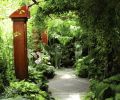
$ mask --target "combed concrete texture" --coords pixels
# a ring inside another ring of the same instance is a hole
[[[70,69],[64,69],[66,68],[62,69],[56,70],[56,75],[53,79],[49,80],[49,89],[52,93],[52,95],[55,99],[56,100],[81,100],[85,94],[88,90],[89,88],[89,84],[88,79],[82,78],[78,78],[75,74],[74,70],[69,68]]]

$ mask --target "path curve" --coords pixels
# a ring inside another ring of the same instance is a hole
[[[81,99],[85,94],[88,91],[89,85],[88,79],[83,78],[79,78],[75,76],[74,71],[73,69],[59,69],[61,70],[56,70],[56,75],[53,79],[49,80],[48,86],[49,84],[49,89],[52,93],[52,95],[55,99],[56,100],[81,100]]]

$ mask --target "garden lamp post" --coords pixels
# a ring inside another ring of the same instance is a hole
[[[27,21],[30,16],[29,11],[29,7],[27,6],[22,6],[22,7],[11,14],[10,17],[12,19],[13,23],[13,36],[14,52],[14,58],[15,70],[16,78],[21,80],[29,78],[28,77],[28,65],[27,50]]]

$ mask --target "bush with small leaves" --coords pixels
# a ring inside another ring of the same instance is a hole
[[[5,97],[8,98],[12,98],[10,97],[15,98],[18,96],[22,96],[23,98],[27,98],[29,100],[29,99],[32,100],[51,100],[48,98],[50,98],[48,94],[47,93],[47,92],[40,90],[39,86],[37,84],[24,81],[19,81],[21,82],[11,82],[9,87],[7,89],[6,87],[5,95],[6,93]]]

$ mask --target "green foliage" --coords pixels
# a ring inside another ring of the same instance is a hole
[[[5,88],[4,90],[4,86],[2,82],[0,82],[0,94],[4,92]]]
[[[55,68],[56,68],[60,67],[61,53],[62,55],[61,49],[62,51],[61,45],[59,43],[58,39],[54,38],[51,38],[49,41],[49,46],[47,46],[46,50],[47,50],[50,56],[50,61],[53,66],[55,66]],[[54,48],[54,49],[53,50],[53,48]]]
[[[55,74],[55,68],[52,66],[47,64],[41,63],[41,64],[36,66],[37,71],[38,71],[42,72],[45,77],[49,79],[49,78],[53,78]]]
[[[13,64],[12,59],[12,53],[10,53],[12,49],[10,43],[12,43],[7,41],[11,40],[8,35],[7,37],[6,35],[7,43],[5,39],[4,41],[5,36],[4,38],[3,34],[3,29],[4,28],[0,27],[0,51],[1,49],[0,56],[0,82],[1,86],[0,84],[2,90],[0,91],[4,91],[4,86],[5,86],[9,85],[9,81],[12,77],[13,79],[13,75],[12,73],[11,75],[12,71],[11,69]]]
[[[47,24],[48,28],[48,32],[49,36],[58,35],[60,37],[64,37],[62,38],[67,37],[72,37],[77,35],[75,34],[78,34],[80,27],[78,25],[78,19],[76,14],[74,13],[76,12],[68,12],[70,13],[61,14],[57,16],[58,15],[54,16],[56,15],[52,16],[51,14],[51,19],[49,19]]]
[[[29,67],[29,80],[35,83],[40,83],[45,80],[45,77],[44,77],[42,72],[37,71],[36,68],[30,68],[30,65]]]
[[[74,66],[76,71],[76,75],[80,77],[86,77],[84,78],[89,77],[90,79],[91,75],[91,71],[90,66],[92,66],[92,64],[93,58],[92,60],[90,56],[85,56],[87,57],[82,57],[82,58],[77,60]],[[94,73],[96,73],[95,71]]]
[[[119,74],[108,78],[107,78],[100,82],[101,81],[96,80],[92,80],[91,79],[90,84],[91,82],[90,87],[92,91],[95,96],[94,98],[92,96],[92,95],[89,97],[94,99],[96,98],[96,100],[119,100],[120,99],[119,95],[120,91],[120,84],[119,86],[120,82],[119,79],[120,81],[120,75]]]
[[[6,89],[6,97],[8,98],[12,97],[13,98],[17,97],[19,95],[23,97],[24,98],[30,99],[31,100],[31,99],[42,100],[46,100],[48,97],[47,93],[45,91],[41,91],[37,85],[36,84],[23,81],[19,81],[21,82],[11,82],[10,85],[11,86]]]
[[[49,14],[53,13],[51,14],[56,13],[58,14],[59,13],[69,12],[70,10],[73,11],[79,9],[80,3],[82,1],[78,0],[55,0],[57,1],[51,0],[46,0],[43,10],[45,14]]]
[[[33,23],[32,21],[33,29],[34,29],[38,31],[38,34],[42,34],[40,33],[42,32],[47,28],[46,24],[47,20],[47,16],[45,15],[44,14],[41,7],[36,7],[36,11],[33,16]]]
[[[115,74],[119,73],[119,71],[120,71],[118,66],[120,66],[119,61],[119,42],[120,42],[119,35],[119,23],[118,19],[119,19],[118,11],[119,7],[118,6],[120,2],[118,1],[120,0],[115,1],[113,0],[109,1],[93,0],[85,0],[81,2],[81,9],[79,9],[80,22],[82,27],[84,28],[85,32],[87,32],[91,34],[87,36],[94,35],[96,36],[96,40],[94,42],[93,40],[94,46],[92,49],[93,55],[91,55],[95,58],[94,60],[94,64],[95,64],[97,68],[103,69],[103,70],[100,76],[104,78],[112,75]],[[89,10],[87,9],[90,8]]]
[[[9,89],[13,91],[8,92],[10,91],[6,91],[9,93],[13,94],[14,96],[14,92],[17,93],[19,92],[19,94],[32,93],[33,92],[38,93],[39,89],[40,88],[36,85],[35,84],[23,81],[19,81],[21,82],[11,82],[10,85]]]
[[[116,75],[115,75],[109,78],[103,80],[103,82],[110,84],[119,84],[120,82],[120,74]]]
[[[86,65],[85,60],[86,57],[82,58],[84,59],[78,59],[75,64],[76,72],[77,76],[82,77],[88,77],[88,65]]]
[[[55,69],[51,64],[49,60],[50,60],[50,57],[48,53],[45,49],[48,48],[46,46],[42,45],[42,52],[36,51],[40,53],[40,55],[39,56],[34,51],[30,49],[29,52],[29,63],[30,61],[29,66],[30,76],[36,79],[35,80],[35,81],[39,81],[39,79],[44,80],[46,79],[44,78],[50,79],[48,78],[53,78],[55,74]],[[34,54],[39,57],[37,57],[36,59],[33,54]],[[39,62],[40,63],[36,63],[37,59]]]
[[[90,92],[87,93],[83,99],[84,100],[97,100],[95,98],[95,94],[94,93],[90,91]]]
[[[50,100],[52,99],[50,95],[48,93],[48,87],[47,82],[48,82],[45,75],[44,76],[44,72],[46,72],[47,71],[43,71],[46,70],[49,72],[46,73],[49,73],[46,75],[51,75],[51,73],[54,73],[52,68],[52,72],[51,70],[46,68],[46,69],[44,68],[47,66],[43,67],[42,65],[41,70],[39,70],[38,66],[34,63],[31,63],[31,66],[29,66],[29,77],[26,81],[22,80],[24,81],[13,81],[13,79],[11,83],[10,81],[10,87],[9,85],[6,89],[5,87],[5,91],[2,96],[2,99],[18,99],[16,98],[28,99],[33,100],[31,99],[40,100]],[[46,62],[45,57],[43,61],[44,63]],[[33,62],[32,59],[30,60]],[[2,86],[1,87],[2,89]]]
[[[83,31],[83,33],[81,36],[82,47],[88,48],[89,50],[89,52],[94,60],[94,66],[90,69],[95,69],[93,72],[97,70],[97,75],[95,74],[94,73],[92,77],[103,79],[110,76],[114,75],[120,72],[119,68],[120,64],[119,62],[120,58],[119,53],[120,55],[120,37],[119,39],[120,35],[119,25],[120,21],[119,22],[120,16],[119,12],[120,6],[119,8],[120,2],[119,0],[110,0],[112,1],[106,0],[105,1],[99,0],[73,0],[75,1],[66,0],[60,1],[62,0],[57,1],[51,0],[46,0],[45,4],[43,8],[44,13],[47,14],[55,13],[60,14],[64,12],[69,12],[70,10],[75,11],[77,15],[78,13],[80,25]],[[98,71],[97,69],[98,67]]]
[[[71,62],[74,63],[76,57],[78,60],[75,65],[78,72],[78,75],[82,73],[83,75],[88,76],[101,81],[103,80],[103,82],[94,82],[92,83],[99,87],[95,87],[91,88],[93,92],[91,94],[93,99],[111,99],[110,96],[106,98],[106,94],[110,92],[119,91],[119,76],[115,76],[110,78],[109,77],[120,73],[120,36],[120,1],[118,0],[62,0],[38,0],[40,1],[39,5],[32,8],[32,20],[30,30],[31,34],[33,29],[37,30],[38,34],[47,29],[49,33],[50,43],[53,39],[55,41],[51,44],[49,44],[50,48],[49,47],[49,52],[51,59],[51,63],[56,66],[67,65]],[[10,80],[13,79],[13,75],[12,68],[13,64],[12,60],[13,60],[12,56],[11,39],[12,36],[8,35],[9,31],[5,29],[11,29],[6,27],[11,25],[9,24],[4,25],[2,22],[1,26],[6,26],[2,28],[5,32],[0,31],[0,70],[2,73],[0,76],[2,84],[5,83],[2,81],[6,79]],[[0,11],[0,21],[6,19],[11,12],[11,10],[5,11],[6,8],[16,9],[19,5],[30,4],[29,0],[18,0],[13,2],[11,7],[11,0],[1,0]],[[49,74],[53,73],[53,69],[47,64],[43,62],[41,66],[37,65],[38,69],[43,73],[50,72],[46,74]],[[82,54],[77,57],[75,55],[75,49],[74,45],[75,41],[73,38],[74,36],[78,43],[82,48]],[[43,79],[41,73],[33,72],[30,76],[35,75],[37,76],[32,79],[38,83],[38,78]],[[82,56],[90,56],[91,58],[89,59],[86,58],[80,61],[78,59]],[[32,43],[30,38],[28,46],[32,48],[33,41]],[[119,93],[117,93],[115,97],[119,99]],[[44,71],[46,66],[49,70]],[[1,37],[1,33],[4,33],[4,35]],[[4,20],[5,23],[10,21]],[[74,40],[71,42],[72,38]],[[54,46],[56,48],[53,50]],[[91,61],[92,58],[92,62]]]
[[[52,78],[54,77],[55,73],[54,67],[50,65],[49,60],[48,62],[49,58],[49,57],[45,51],[43,49],[43,53],[41,53],[42,57],[41,55],[38,59],[34,59],[32,58],[34,57],[29,55],[29,59],[31,63],[32,62],[31,64],[30,62],[29,69],[29,82],[33,82],[37,84],[41,90],[46,91],[48,91],[48,88],[47,81],[48,83],[47,79]],[[39,59],[41,59],[39,64],[36,64],[35,61]],[[31,52],[30,52],[28,53],[33,53]]]
[[[74,42],[75,42],[74,38],[69,39],[68,42],[66,39],[67,43],[65,45],[60,43],[60,40],[57,38],[51,38],[49,41],[49,46],[47,50],[48,50],[50,56],[51,64],[55,66],[56,68],[63,67],[68,67],[73,66],[75,59],[75,51]],[[65,39],[65,37],[63,38]]]
[[[120,93],[117,93],[116,96],[116,100],[119,100],[120,98]]]
[[[79,26],[78,25],[78,19],[75,13],[76,12],[68,12],[70,13],[66,13],[58,15],[50,15],[51,17],[52,18],[48,20],[48,23],[46,23],[48,27],[49,41],[48,47],[47,50],[48,51],[51,58],[50,60],[51,60],[52,65],[53,65],[57,68],[62,67],[66,67],[73,66],[75,59],[75,49],[74,44],[76,40],[75,36],[80,33],[78,32],[81,30]]]

